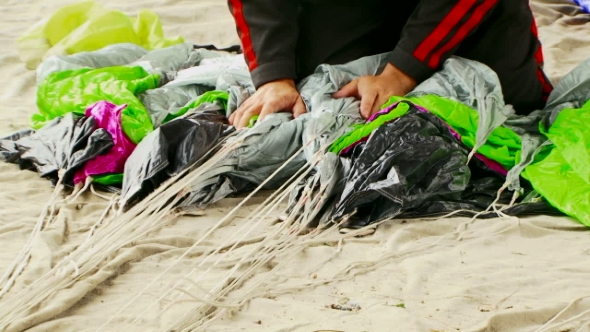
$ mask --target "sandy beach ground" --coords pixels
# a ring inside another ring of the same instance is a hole
[[[574,300],[590,294],[590,235],[586,227],[570,219],[539,216],[525,219],[503,218],[470,222],[461,218],[434,220],[396,220],[382,224],[374,236],[347,240],[338,247],[336,234],[326,236],[326,241],[302,248],[274,276],[274,288],[265,288],[239,311],[233,311],[211,322],[208,331],[534,331],[560,312],[548,331],[588,331],[590,300]],[[163,331],[196,303],[188,294],[175,303],[158,299],[160,292],[189,273],[197,255],[187,255],[130,306],[126,305],[237,203],[240,199],[227,199],[207,210],[204,216],[179,218],[150,233],[131,246],[120,250],[111,259],[117,261],[101,280],[83,290],[72,288],[31,309],[10,331],[97,331]],[[0,136],[28,127],[30,115],[35,112],[35,73],[25,68],[16,51],[16,40],[25,30],[57,8],[73,1],[43,0],[3,0],[0,5],[0,75],[4,83],[0,93]],[[181,35],[189,42],[227,46],[238,42],[232,18],[224,0],[102,0],[105,6],[133,15],[147,7],[159,14],[168,35]],[[0,273],[4,272],[26,241],[37,219],[53,190],[49,182],[14,165],[0,163]],[[536,15],[545,52],[547,73],[554,83],[590,55],[590,15],[581,13],[570,0],[535,0],[530,4]],[[61,207],[57,220],[36,239],[29,264],[11,291],[17,292],[48,271],[55,262],[82,242],[88,231],[106,207],[108,202],[87,193],[79,203]],[[220,245],[226,237],[234,234],[247,215],[262,200],[254,198],[235,217],[212,234],[202,246],[212,248]],[[238,253],[243,253],[278,226],[257,228]],[[222,277],[231,266],[215,268],[201,283],[206,285]],[[345,311],[325,307],[338,303],[358,304],[359,310]],[[252,278],[262,277],[269,269],[261,268]],[[287,256],[280,256],[272,262],[277,264]],[[103,327],[104,322],[114,317],[110,325]],[[10,300],[10,293],[1,302]]]

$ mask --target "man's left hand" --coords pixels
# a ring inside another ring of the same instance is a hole
[[[366,119],[379,111],[381,106],[387,102],[390,97],[395,96],[403,96],[412,91],[417,85],[416,81],[391,64],[387,64],[382,73],[376,76],[364,76],[350,82],[333,95],[334,98],[354,97],[362,100],[360,105],[361,116]]]

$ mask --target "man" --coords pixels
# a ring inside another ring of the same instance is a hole
[[[526,0],[281,0],[227,0],[235,20],[245,56],[257,91],[231,116],[230,122],[238,128],[246,126],[253,115],[260,115],[261,119],[268,114],[281,111],[292,111],[295,117],[307,112],[295,86],[297,81],[312,73],[319,64],[341,64],[366,56],[387,52],[392,52],[385,69],[379,75],[362,77],[351,82],[335,94],[334,98],[353,97],[361,99],[361,115],[366,118],[376,112],[393,95],[404,96],[439,69],[445,60],[454,55],[484,63],[498,74],[507,104],[513,105],[518,114],[527,114],[542,107],[552,88],[542,70],[543,56],[533,16]]]

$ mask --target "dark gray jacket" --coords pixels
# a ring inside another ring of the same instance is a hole
[[[341,64],[364,56],[393,51],[388,61],[419,82],[429,77],[452,54],[485,63],[498,74],[504,90],[506,101],[514,106],[518,112],[525,113],[543,107],[545,98],[551,90],[551,86],[542,71],[542,52],[538,40],[533,16],[526,0],[339,0],[228,0],[241,40],[245,57],[247,61],[256,87],[273,80],[288,78],[298,80],[312,73],[319,64]]]

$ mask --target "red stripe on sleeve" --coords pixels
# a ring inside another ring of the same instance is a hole
[[[426,59],[432,52],[444,39],[469,11],[476,3],[477,0],[459,0],[457,3],[438,25],[430,34],[427,38],[423,40],[413,53],[414,57],[421,61],[425,61]]]
[[[547,81],[543,72],[540,68],[538,68],[537,73],[537,77],[541,83],[542,85],[542,97],[544,101],[546,101],[553,90],[553,86],[548,82]]]
[[[461,27],[449,42],[439,49],[430,59],[428,63],[429,67],[436,69],[440,64],[441,57],[446,53],[450,51],[466,38],[470,32],[480,24],[484,17],[494,6],[498,0],[486,0],[480,5],[475,9],[471,17]]]
[[[538,65],[542,66],[544,63],[544,57],[542,47],[540,43],[538,43],[536,52],[535,53],[535,59]]]
[[[544,101],[547,101],[548,97],[552,91],[553,87],[547,80],[541,68],[544,62],[544,57],[542,47],[538,37],[538,28],[535,19],[533,15],[533,23],[532,21],[531,31],[533,35],[537,40],[537,49],[535,53],[535,59],[538,65],[537,74],[537,79],[541,82],[542,86],[542,97]]]
[[[544,57],[543,52],[540,41],[538,43],[538,47],[535,54],[535,58],[537,63],[541,66],[543,65],[544,61]],[[535,18],[533,16],[533,20],[531,28],[532,33],[537,40],[539,40],[538,35],[538,29],[537,27]]]
[[[258,67],[257,58],[253,46],[249,28],[246,22],[243,12],[243,8],[242,1],[238,0],[230,0],[232,7],[232,13],[236,22],[242,44],[243,52],[248,64],[250,72]]]

